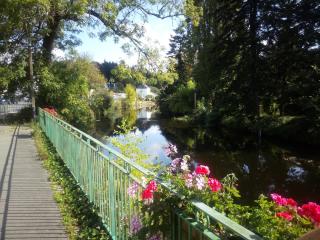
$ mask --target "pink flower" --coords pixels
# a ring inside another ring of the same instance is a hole
[[[148,238],[148,240],[161,240],[161,236],[158,232],[157,234],[155,234]]]
[[[143,226],[142,225],[141,221],[138,215],[134,215],[131,219],[130,224],[130,230],[131,234],[135,235],[136,234],[141,230]]]
[[[212,192],[216,192],[220,190],[221,188],[221,183],[216,179],[212,178],[208,178],[208,184],[210,188],[212,191]]]
[[[209,175],[210,173],[209,167],[204,165],[200,165],[196,167],[195,172],[196,174],[203,175]]]
[[[205,184],[205,180],[203,176],[202,175],[198,175],[198,177],[197,175],[195,179],[196,181],[196,186],[198,190],[202,190],[204,188]]]
[[[127,192],[130,197],[134,197],[136,194],[138,190],[139,186],[137,183],[138,182],[134,182],[128,187]]]
[[[176,172],[181,161],[181,158],[177,158],[173,159],[171,163],[169,168],[171,172]]]
[[[187,161],[186,160],[182,160],[180,168],[181,168],[181,170],[186,172],[189,171],[189,166]]]
[[[277,205],[281,206],[283,206],[287,205],[287,199],[282,197],[281,195],[274,193],[272,193],[271,196],[272,199]]]
[[[157,190],[157,185],[156,181],[152,180],[153,181],[150,181],[146,188],[152,191],[153,192]]]
[[[291,221],[293,218],[292,214],[288,212],[279,212],[275,214],[277,215],[275,216],[280,217],[288,221]]]
[[[185,183],[188,188],[191,188],[193,185],[193,175],[191,174],[187,174],[186,176]]]
[[[171,157],[178,153],[177,148],[176,146],[170,143],[169,142],[168,146],[167,146],[163,149],[165,149],[165,154],[169,157]]]
[[[295,208],[296,208],[298,204],[297,203],[294,199],[290,198],[285,198],[278,194],[274,193],[272,193],[271,196],[272,200],[279,206],[289,206]]]

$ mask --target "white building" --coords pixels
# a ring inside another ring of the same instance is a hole
[[[117,100],[126,99],[126,97],[127,97],[125,93],[113,93],[113,95],[112,95],[114,100]]]
[[[137,95],[141,98],[143,99],[147,97],[145,96],[152,95],[150,88],[146,85],[139,85],[138,87],[137,85],[136,91]]]
[[[143,99],[144,99],[149,96],[149,97],[154,98],[158,95],[152,92],[151,91],[150,87],[149,87],[146,85],[140,85],[136,88],[136,92],[139,97]]]

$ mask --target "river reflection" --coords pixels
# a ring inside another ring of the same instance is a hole
[[[313,201],[320,202],[320,153],[312,149],[296,149],[295,147],[276,144],[263,140],[261,146],[257,146],[255,139],[240,134],[236,135],[223,131],[209,131],[195,126],[191,127],[186,123],[177,121],[156,119],[153,114],[153,110],[143,109],[139,111],[123,112],[120,114],[114,114],[105,121],[99,123],[97,127],[98,136],[103,140],[107,136],[111,136],[113,131],[122,118],[126,118],[131,125],[136,126],[135,134],[143,139],[139,147],[145,151],[150,157],[150,161],[163,164],[168,164],[171,160],[164,154],[164,147],[169,143],[176,144],[181,154],[189,154],[196,162],[209,165],[213,173],[217,178],[221,178],[231,172],[235,173],[239,180],[239,187],[242,197],[241,201],[250,204],[258,197],[260,193],[268,194],[272,192],[276,192],[282,194],[287,197],[292,197],[301,202]]]

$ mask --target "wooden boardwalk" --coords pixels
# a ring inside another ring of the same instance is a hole
[[[48,179],[48,175],[42,166],[41,162],[38,157],[34,141],[31,136],[31,128],[16,126],[0,126],[0,199],[0,239],[36,239],[67,239],[64,226],[62,224],[60,213],[54,200]]]

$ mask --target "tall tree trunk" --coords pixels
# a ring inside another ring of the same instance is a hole
[[[43,55],[45,62],[50,63],[52,59],[52,52],[54,48],[54,41],[56,40],[58,33],[61,19],[59,15],[55,14],[54,15],[50,21],[49,19],[48,26],[48,30],[49,28],[48,34],[44,37],[43,42]]]
[[[250,54],[249,65],[250,69],[249,69],[251,85],[252,92],[253,96],[252,100],[252,104],[249,110],[249,112],[253,113],[254,116],[259,116],[259,96],[258,92],[259,88],[259,80],[257,76],[257,63],[258,59],[257,38],[257,8],[258,0],[251,0],[249,1],[250,7],[250,13],[249,20],[250,30],[249,34],[250,40]]]
[[[30,89],[30,95],[32,103],[32,113],[33,119],[35,119],[35,115],[36,111],[35,102],[34,85],[33,72],[33,56],[31,44],[30,44],[28,48],[28,52],[29,58],[28,56],[29,73]]]

